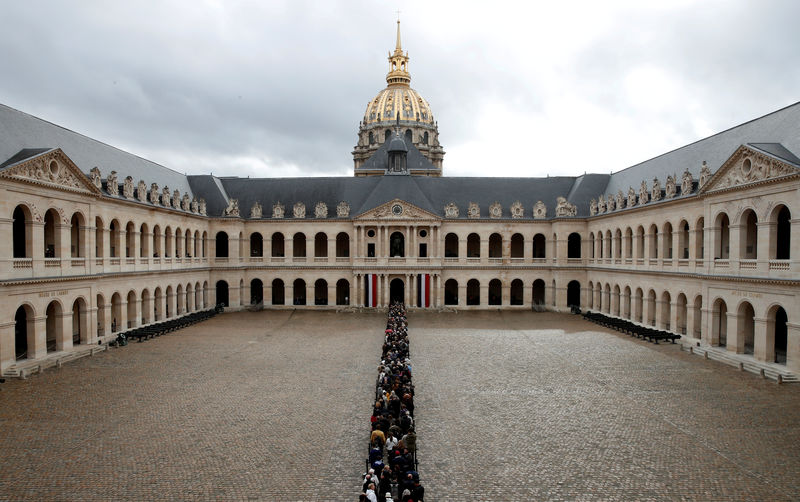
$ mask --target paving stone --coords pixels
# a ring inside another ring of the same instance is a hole
[[[653,345],[559,313],[497,312],[413,313],[409,316],[421,477],[430,501],[578,500],[800,500],[800,385],[781,385],[678,350],[677,345]],[[23,381],[13,380],[0,386],[0,500],[151,500],[156,499],[357,501],[358,475],[363,473],[376,363],[379,357],[385,314],[270,311],[227,314],[175,333],[73,362]]]

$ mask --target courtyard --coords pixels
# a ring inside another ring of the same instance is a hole
[[[797,500],[800,496],[800,386],[776,384],[679,350],[677,345],[653,345],[582,321],[578,316],[551,313],[479,311],[455,313],[413,312],[409,316],[421,477],[430,501],[499,500]],[[226,314],[170,335],[108,351],[23,380],[8,381],[0,387],[0,500],[141,500],[168,499],[357,501],[359,473],[363,472],[376,365],[380,352],[385,313],[348,313],[280,310]]]

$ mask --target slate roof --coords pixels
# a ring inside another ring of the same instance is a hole
[[[397,198],[444,218],[444,206],[453,201],[459,208],[459,219],[466,219],[469,202],[478,202],[482,217],[488,218],[488,207],[496,200],[502,205],[504,218],[511,218],[510,207],[518,199],[525,207],[525,218],[532,219],[532,207],[540,199],[548,206],[548,217],[554,217],[557,197],[573,193],[572,200],[578,207],[578,216],[588,216],[589,197],[603,189],[610,175],[591,175],[579,177],[515,178],[388,176],[364,177],[261,178],[215,178],[211,176],[190,176],[190,181],[198,194],[206,199],[208,215],[220,217],[227,206],[228,198],[238,198],[241,216],[248,217],[254,201],[262,205],[264,218],[271,218],[273,204],[280,202],[284,205],[287,219],[291,219],[292,207],[297,202],[305,203],[307,219],[313,218],[316,202],[324,202],[328,207],[328,218],[336,218],[336,206],[344,200],[351,206],[351,218]],[[580,180],[580,187],[573,190],[576,180]],[[215,180],[223,187],[221,191]]]
[[[767,145],[779,143],[781,147],[770,147],[782,153],[769,152],[782,159],[784,154],[796,159],[794,152],[800,153],[800,101],[776,111],[726,130],[617,172],[613,173],[605,191],[598,192],[595,197],[601,193],[614,194],[619,190],[626,194],[629,186],[637,190],[644,179],[650,188],[654,177],[658,177],[663,186],[668,175],[676,174],[679,180],[687,167],[696,181],[699,177],[702,162],[706,161],[713,175],[722,165],[741,145],[749,143],[764,150],[756,145]]]
[[[510,207],[518,199],[525,207],[524,219],[532,219],[532,207],[540,199],[546,204],[549,218],[555,217],[556,197],[563,196],[578,208],[578,217],[588,216],[590,199],[601,194],[614,194],[621,189],[625,195],[629,186],[637,189],[643,179],[650,185],[656,176],[664,183],[668,174],[681,175],[687,166],[697,180],[702,160],[706,160],[713,174],[741,145],[745,144],[800,167],[800,159],[794,152],[800,153],[800,102],[612,174],[590,174],[574,177],[518,178],[474,177],[436,177],[397,175],[354,177],[262,178],[218,178],[211,175],[188,176],[9,107],[0,104],[0,169],[57,147],[61,148],[85,174],[98,165],[104,178],[113,170],[117,170],[120,181],[130,174],[136,182],[154,183],[204,198],[209,216],[221,216],[232,197],[239,200],[240,214],[247,219],[254,201],[262,204],[264,218],[271,218],[273,203],[284,203],[287,219],[291,219],[293,205],[297,202],[305,203],[307,219],[313,218],[315,204],[323,201],[328,207],[328,218],[336,218],[336,206],[344,200],[351,206],[350,217],[356,216],[396,198],[403,200],[444,218],[444,206],[453,201],[459,208],[459,219],[466,219],[469,202],[479,203],[482,218],[488,218],[488,207],[496,201],[502,205],[504,218],[511,218]],[[436,169],[414,145],[402,138],[408,148],[407,165],[410,171]],[[388,165],[388,140],[358,170],[385,170]]]
[[[177,188],[181,194],[187,192],[193,194],[186,176],[173,170],[70,130],[4,105],[0,104],[0,160],[5,164],[18,155],[31,150],[45,151],[60,148],[87,176],[92,168],[96,166],[101,170],[101,176],[105,179],[112,170],[117,171],[120,184],[128,175],[132,176],[135,185],[140,180],[144,180],[148,187],[153,183],[157,183],[161,189],[167,184],[171,192]]]

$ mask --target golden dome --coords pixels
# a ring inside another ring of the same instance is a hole
[[[400,121],[410,121],[433,125],[434,119],[429,104],[412,87],[391,85],[380,92],[367,106],[363,121],[364,126],[384,122],[395,122],[399,114]]]
[[[389,55],[390,70],[386,77],[388,86],[369,102],[363,120],[364,126],[385,122],[395,122],[399,116],[400,121],[416,122],[422,124],[434,125],[434,119],[429,104],[413,89],[409,86],[411,78],[408,69],[409,54],[402,52],[400,33],[400,21],[397,20],[397,38],[395,51]]]

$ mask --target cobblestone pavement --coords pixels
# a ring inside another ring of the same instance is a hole
[[[380,356],[385,314],[338,314],[331,312],[274,311],[223,315],[178,332],[86,358],[23,381],[6,381],[0,393],[0,500],[342,500],[357,500],[358,476],[363,471],[376,364]]]
[[[420,469],[427,494],[434,501],[578,500],[750,500],[765,501],[800,500],[800,385],[779,385],[679,350],[676,345],[654,345],[563,314],[464,312],[443,314],[412,313],[409,319],[415,385]]]
[[[679,350],[675,345],[654,345],[560,314],[473,312],[446,314],[412,312],[409,316],[422,480],[430,501],[579,500],[800,500],[800,386],[776,384]],[[0,500],[140,500],[167,499],[356,501],[358,475],[363,471],[364,443],[385,314],[274,311],[225,315],[169,335],[86,358],[23,381],[7,381],[0,392]]]

